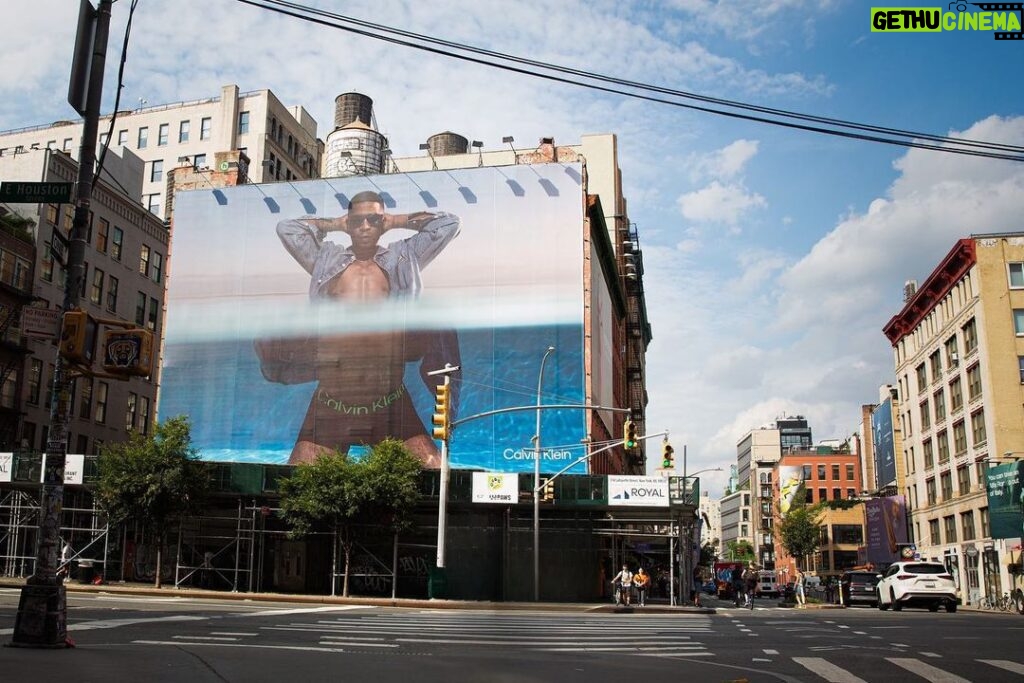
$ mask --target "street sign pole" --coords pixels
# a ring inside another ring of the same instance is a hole
[[[63,482],[67,448],[67,429],[71,414],[71,397],[74,379],[58,351],[56,355],[53,383],[53,395],[50,405],[50,424],[44,472],[35,570],[22,590],[11,643],[12,647],[63,648],[68,645],[66,621],[66,594],[62,579],[56,576],[61,547],[60,530],[63,496]],[[104,70],[112,0],[101,0],[95,11],[87,1],[82,4],[78,42],[90,38],[90,68],[79,164],[76,204],[68,253],[67,270],[62,311],[66,312],[76,307],[84,278],[85,240],[88,228]],[[82,31],[92,34],[84,37]]]

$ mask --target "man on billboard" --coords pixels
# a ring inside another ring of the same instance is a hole
[[[284,384],[318,382],[289,460],[291,464],[314,461],[321,454],[347,450],[352,445],[372,445],[388,437],[398,438],[429,467],[439,467],[439,452],[417,412],[403,382],[406,362],[420,361],[420,374],[427,388],[434,389],[425,372],[460,363],[457,339],[454,330],[422,332],[397,329],[380,332],[332,332],[304,338],[257,340],[255,345],[265,379]],[[420,272],[459,234],[460,218],[445,212],[386,214],[383,200],[376,192],[360,192],[351,199],[347,215],[331,218],[306,217],[279,222],[276,230],[286,250],[311,277],[310,296],[314,302],[335,300],[360,305],[388,298],[417,296],[422,286]],[[380,237],[391,229],[413,230],[414,235],[382,245]],[[351,244],[346,247],[324,238],[331,232],[347,233]],[[456,407],[458,385],[454,376],[450,403]]]

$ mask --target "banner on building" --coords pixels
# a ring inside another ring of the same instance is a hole
[[[12,481],[14,463],[13,462],[14,453],[0,453],[0,483],[6,483]]]
[[[784,518],[795,505],[802,505],[805,501],[806,492],[803,476],[803,467],[799,465],[787,465],[778,467],[779,477],[779,513]]]
[[[472,481],[472,503],[491,503],[514,504],[518,503],[519,497],[518,474],[514,473],[473,472]]]
[[[632,506],[669,507],[669,479],[662,477],[632,476],[622,475],[609,475],[607,479],[608,485],[608,505],[613,506]]]
[[[989,467],[986,472],[986,482],[989,514],[990,534],[993,539],[1019,538],[1024,536],[1024,483],[1024,460]]]
[[[439,445],[430,435],[438,377],[427,374],[448,364],[461,368],[451,375],[452,420],[536,403],[539,382],[542,404],[584,404],[584,274],[582,177],[580,164],[555,163],[324,179],[177,192],[173,233],[174,275],[169,284],[160,413],[164,418],[183,414],[191,419],[193,445],[205,460],[298,464],[335,450],[358,454],[389,436],[399,439],[430,468],[439,466]],[[501,472],[534,471],[536,412],[519,410],[463,422],[453,432],[448,449],[451,466]],[[542,472],[556,472],[583,456],[587,411],[561,409],[542,411]],[[568,471],[585,474],[585,462]],[[539,374],[548,346],[553,350]]]
[[[875,498],[865,501],[866,533],[866,560],[878,567],[884,566],[901,559],[899,551],[901,547],[908,542],[906,501],[902,495],[882,498]]]
[[[874,455],[876,479],[875,486],[879,489],[896,482],[896,469],[891,399],[888,399],[875,408],[871,415],[872,433],[872,442]]]
[[[65,461],[63,483],[66,485],[80,485],[84,483],[84,472],[85,458],[84,454],[65,454]],[[44,453],[41,479],[41,483],[45,483],[46,461],[49,456]]]

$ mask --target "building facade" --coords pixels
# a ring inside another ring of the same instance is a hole
[[[984,596],[999,598],[1012,584],[1007,566],[1018,558],[1012,549],[1020,541],[991,538],[985,486],[986,471],[991,463],[1024,456],[1024,233],[977,235],[960,240],[883,329],[893,348],[898,391],[903,403],[899,416],[907,474],[905,493],[912,512],[912,533],[922,558],[944,562],[954,575],[964,600],[974,605]]]

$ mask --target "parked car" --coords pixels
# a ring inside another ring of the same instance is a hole
[[[890,607],[899,612],[904,606],[924,606],[934,613],[943,605],[948,613],[957,611],[958,601],[955,584],[952,576],[943,564],[935,562],[900,561],[890,566],[876,586],[876,598],[879,610],[886,610]]]
[[[882,575],[872,571],[849,571],[842,574],[839,581],[842,604],[850,606],[860,603],[866,603],[872,606],[877,606],[877,585]]]

